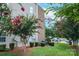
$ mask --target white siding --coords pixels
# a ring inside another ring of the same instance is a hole
[[[8,5],[8,6],[11,10],[11,16],[14,17],[20,15],[22,16],[31,15],[30,11],[30,7],[33,7],[33,12],[34,14],[32,15],[36,16],[37,15],[36,12],[36,7],[37,5],[29,3],[25,4],[27,3],[22,3],[21,5],[23,6],[18,5],[20,4],[15,3],[11,3],[9,4]],[[24,7],[25,11],[23,12],[21,9],[21,7]]]

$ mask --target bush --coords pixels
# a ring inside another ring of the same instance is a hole
[[[37,47],[39,43],[37,42],[35,42],[35,47]]]
[[[30,42],[30,47],[33,47],[34,45],[34,43],[32,42]]]
[[[70,39],[69,41],[69,45],[72,45],[72,41]]]
[[[5,51],[9,51],[10,49],[11,48],[6,48]]]
[[[0,50],[5,50],[6,49],[6,45],[4,44],[5,45],[0,45]]]
[[[14,49],[14,43],[10,43],[10,48],[11,50]]]
[[[69,42],[69,45],[72,45],[72,42]]]
[[[50,42],[48,43],[50,46],[54,46],[54,42]]]
[[[46,43],[42,42],[39,44],[43,47],[46,45],[44,44]]]

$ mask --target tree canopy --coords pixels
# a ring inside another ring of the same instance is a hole
[[[60,34],[62,34],[66,37],[68,38],[68,37],[73,39],[74,40],[79,38],[79,12],[78,14],[79,10],[78,12],[79,8],[79,4],[73,3],[75,4],[63,4],[63,6],[58,9],[56,13],[56,17],[63,17],[60,19],[63,19],[62,23],[63,21],[61,28],[62,31],[60,32],[64,32]],[[61,21],[60,20],[60,22],[61,22]]]
[[[3,32],[8,32],[4,30],[8,30],[8,29],[12,27],[7,25],[10,25],[9,20],[11,19],[10,16],[10,11],[8,7],[7,8],[7,4],[3,3],[0,3],[0,35],[3,35],[3,33],[6,34]]]
[[[65,3],[63,5],[63,3],[59,5],[61,6],[58,7],[56,7],[54,8],[51,3],[51,7],[46,10],[48,13],[48,11],[52,11],[55,12],[55,21],[56,19],[55,28],[55,32],[56,36],[60,37],[64,37],[68,39],[77,40],[79,39],[79,3]]]
[[[17,35],[24,39],[24,44],[25,42],[25,41],[27,38],[27,36],[32,36],[36,31],[37,26],[36,25],[37,21],[35,17],[36,16],[27,16],[29,15],[25,16],[17,16],[13,18],[11,18],[11,13],[10,15],[11,12],[7,6],[7,4],[4,3],[0,4],[0,34],[1,36],[3,32],[5,35],[12,34]]]

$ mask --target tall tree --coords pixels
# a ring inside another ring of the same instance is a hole
[[[50,28],[45,28],[45,36],[47,41],[50,42],[53,37],[55,37],[54,30],[52,27]]]
[[[11,20],[12,28],[10,32],[12,34],[20,36],[21,38],[20,37],[21,42],[23,42],[25,46],[24,50],[24,54],[26,51],[26,45],[30,36],[32,36],[36,31],[37,26],[36,25],[37,22],[35,17],[33,16],[25,16],[27,17],[23,16],[17,16],[16,18]]]
[[[24,40],[28,37],[26,36],[33,36],[31,35],[35,32],[36,26],[36,22],[37,22],[34,16],[25,16],[27,17],[23,16],[16,16],[15,18],[11,18],[10,14],[11,12],[7,6],[7,4],[3,3],[1,3],[0,6],[0,33],[3,34],[1,33],[6,32],[4,33],[8,35],[9,34],[19,35],[22,39],[22,41],[25,45],[26,44],[26,40]]]
[[[26,16],[28,17],[22,16],[21,17],[19,16],[17,17],[13,20],[11,20],[13,27],[12,31],[10,32],[15,35],[19,35],[21,37],[21,41],[26,45],[28,37],[33,35],[36,31],[35,32],[36,26],[36,20],[34,16]],[[16,18],[17,18],[17,19],[16,20]]]
[[[68,39],[71,39],[73,41],[73,45],[79,46],[78,45],[79,33],[79,4],[77,3],[73,3],[71,4],[62,4],[62,6],[57,9],[56,10],[56,14],[55,12],[56,18],[56,19],[61,18],[60,21],[59,20],[56,24],[56,31],[58,35],[59,33],[59,37],[62,36]],[[79,51],[76,49],[77,50],[76,53],[77,55]],[[54,8],[53,9],[54,11]]]
[[[56,16],[58,17],[62,17],[64,22],[63,23],[62,31],[64,36],[67,38],[71,38],[73,41],[73,43],[74,45],[79,44],[77,42],[79,38],[78,34],[79,36],[79,16],[78,11],[79,13],[78,9],[79,11],[79,4],[74,4],[76,3],[72,4],[63,4],[63,5],[58,11],[57,9]]]
[[[3,3],[0,3],[0,35],[1,35],[5,35],[7,31],[5,31],[5,27],[6,29],[9,28],[8,23],[7,23],[10,19],[10,11],[8,7],[7,8],[7,4]],[[5,34],[3,34],[3,33],[4,33]]]
[[[11,12],[7,6],[7,4],[3,3],[1,3],[0,6],[0,34],[3,35],[1,34],[5,32],[5,35],[8,34],[6,35],[10,34],[19,35],[21,37],[21,41],[25,44],[27,43],[27,37],[32,36],[35,31],[35,30],[37,26],[36,27],[36,22],[37,22],[35,17],[33,16],[25,16],[27,17],[23,16],[16,16],[15,18],[11,18],[10,14]]]
[[[62,20],[56,23],[57,24],[58,24],[56,27],[57,31],[58,29],[59,36],[62,36],[67,38],[71,38],[72,39],[74,44],[75,44],[75,41],[76,43],[79,38],[78,36],[79,34],[79,25],[78,27],[79,23],[79,12],[78,14],[79,10],[79,4],[78,3],[74,3],[72,4],[61,4],[61,7],[55,8],[54,10],[54,7],[50,7],[52,8],[49,10],[53,10],[57,13],[55,13],[56,19],[55,17],[56,21],[58,18],[62,18],[59,20]],[[52,5],[52,4],[51,3],[51,5]]]

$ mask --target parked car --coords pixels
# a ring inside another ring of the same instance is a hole
[[[58,43],[59,41],[59,39],[58,38],[55,38],[51,39],[51,43],[52,42]]]
[[[52,41],[50,42],[59,43],[68,43],[70,41],[65,38],[54,38],[50,40]]]

